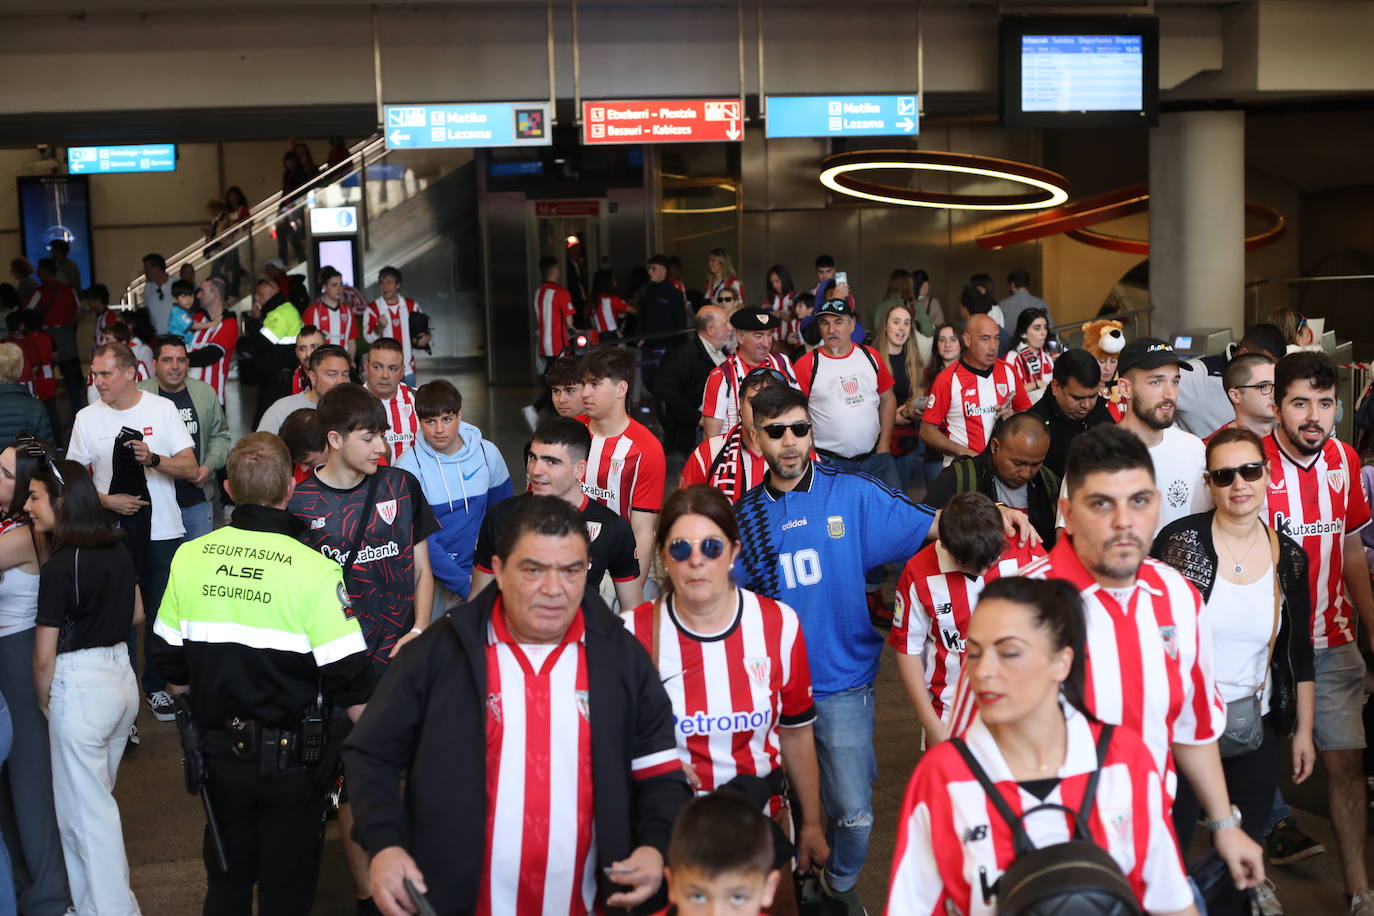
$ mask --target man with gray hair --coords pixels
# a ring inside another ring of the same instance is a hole
[[[653,380],[653,393],[661,406],[660,417],[664,427],[663,445],[666,450],[688,456],[697,444],[696,430],[701,420],[701,406],[708,377],[713,369],[724,361],[726,355],[723,348],[729,339],[731,328],[724,309],[714,304],[699,309],[694,318],[695,335],[680,343],[663,358]]]
[[[222,278],[210,277],[200,284],[197,295],[200,306],[206,312],[210,325],[195,332],[190,343],[189,361],[192,377],[209,384],[215,391],[221,404],[225,404],[225,392],[230,367],[239,335],[237,321],[232,313],[227,313],[227,288]]]
[[[0,343],[0,441],[10,442],[20,430],[27,430],[43,441],[53,442],[53,428],[48,413],[41,402],[31,394],[25,386],[18,383],[24,368],[24,353],[18,345],[10,342]]]

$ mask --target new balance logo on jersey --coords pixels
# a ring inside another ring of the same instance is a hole
[[[935,612],[937,616],[948,614],[952,611],[953,607],[952,603],[948,602],[946,602],[935,605]]]
[[[698,712],[693,716],[679,718],[675,716],[675,727],[684,736],[724,733],[749,732],[767,727],[771,723],[773,714],[771,708],[752,712],[739,712],[728,715],[710,715],[704,712]]]
[[[1274,518],[1274,526],[1277,531],[1294,539],[1338,533],[1344,532],[1344,519],[1332,520],[1320,520],[1308,523],[1296,523],[1282,512],[1277,512]]]
[[[325,527],[327,520],[327,516],[312,518],[309,523],[309,528],[313,530],[321,529]]]
[[[989,826],[984,824],[967,829],[962,836],[962,842],[966,845],[973,842],[979,842],[985,840],[988,834]]]

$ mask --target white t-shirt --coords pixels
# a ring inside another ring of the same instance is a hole
[[[1202,476],[1206,467],[1205,446],[1197,436],[1173,426],[1164,430],[1161,442],[1148,450],[1154,466],[1156,484],[1160,497],[1160,509],[1158,526],[1155,533],[1174,520],[1211,509],[1211,497]]]
[[[1262,714],[1268,714],[1272,687],[1268,678],[1268,648],[1274,625],[1274,580],[1271,565],[1268,572],[1253,583],[1238,586],[1217,575],[1207,606],[1207,619],[1213,638],[1214,678],[1223,699],[1229,703],[1254,694],[1258,685],[1264,685],[1261,701]],[[1219,564],[1228,562],[1222,549],[1219,553]]]
[[[108,493],[112,477],[114,444],[121,428],[126,426],[142,432],[144,441],[154,453],[166,457],[194,447],[194,442],[173,401],[141,391],[139,401],[127,410],[117,410],[103,402],[88,405],[77,413],[66,458],[92,467],[94,484],[99,492]],[[185,531],[176,497],[173,478],[161,470],[144,468],[151,503],[151,539],[157,541],[182,538]]]

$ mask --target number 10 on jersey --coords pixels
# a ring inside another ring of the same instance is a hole
[[[808,548],[791,553],[783,553],[778,556],[786,586],[790,589],[800,586],[810,586],[819,583],[822,577],[821,566],[818,552],[814,549]]]

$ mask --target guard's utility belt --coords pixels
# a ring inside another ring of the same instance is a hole
[[[207,730],[203,732],[203,752],[206,756],[244,761],[257,761],[260,775],[266,777],[276,772],[314,765],[303,760],[301,733],[297,731],[262,726],[255,721],[235,719],[230,721],[228,729],[223,731]]]

